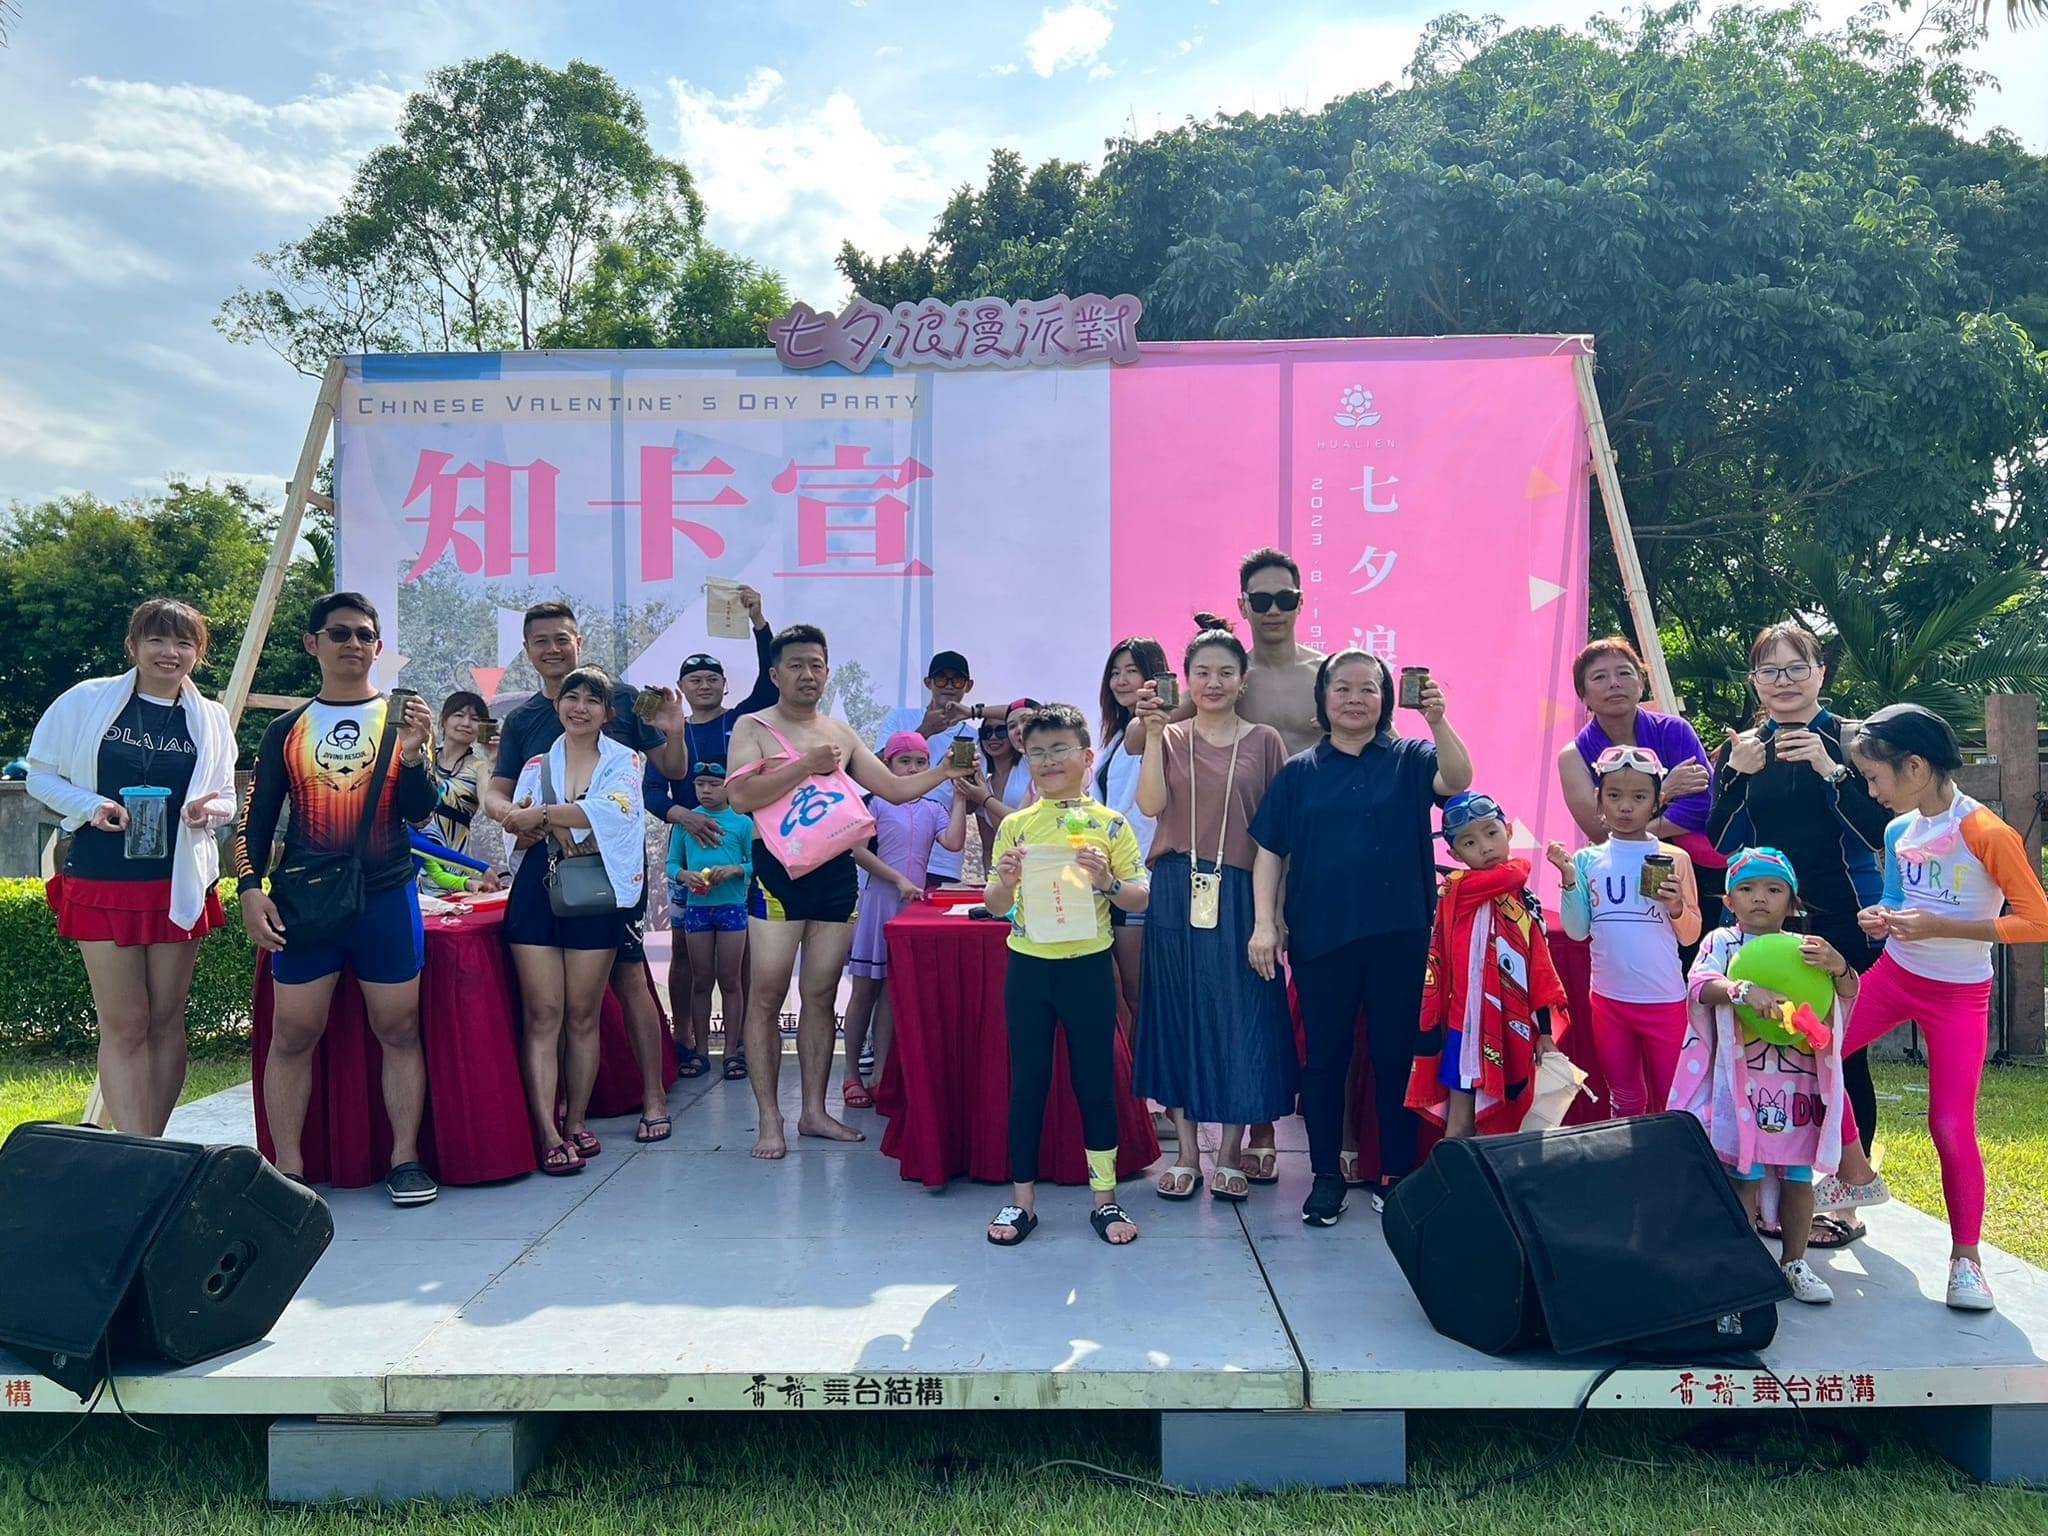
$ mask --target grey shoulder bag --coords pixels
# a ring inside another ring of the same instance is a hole
[[[551,835],[547,839],[549,863],[545,881],[550,907],[555,916],[563,918],[597,916],[617,911],[619,906],[601,855],[563,857],[556,839]],[[547,753],[543,754],[540,786],[543,803],[556,803]]]

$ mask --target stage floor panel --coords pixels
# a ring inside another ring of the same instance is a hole
[[[710,1077],[676,1085],[672,1140],[638,1148],[631,1117],[594,1126],[607,1148],[584,1175],[447,1191],[433,1207],[396,1211],[378,1188],[330,1194],[338,1238],[264,1344],[189,1368],[121,1375],[121,1400],[134,1413],[363,1414],[434,1411],[1113,1407],[1157,1410],[1559,1408],[1573,1405],[1605,1362],[1487,1358],[1431,1331],[1392,1258],[1362,1189],[1338,1229],[1310,1230],[1298,1219],[1309,1176],[1296,1125],[1282,1127],[1281,1183],[1240,1206],[1158,1200],[1147,1179],[1125,1182],[1119,1195],[1143,1228],[1136,1245],[1114,1250],[1093,1235],[1085,1190],[1044,1187],[1039,1230],[1016,1251],[989,1246],[983,1232],[1007,1188],[959,1181],[936,1193],[905,1182],[876,1146],[885,1122],[871,1113],[848,1115],[870,1138],[855,1145],[794,1138],[781,1164],[751,1159],[757,1117],[751,1086]],[[1870,1212],[1864,1242],[1815,1259],[1839,1297],[1824,1310],[1784,1304],[1765,1373],[1728,1367],[1628,1368],[1601,1386],[1595,1407],[1643,1407],[1900,1406],[2048,1403],[2048,1276],[2005,1254],[1986,1252],[2001,1311],[1972,1317],[1944,1309],[1946,1228],[1923,1213],[1897,1205]],[[170,1134],[213,1143],[253,1137],[247,1085],[180,1109]],[[76,1412],[75,1397],[0,1360],[10,1407]],[[798,1072],[787,1059],[780,1090],[793,1134]]]
[[[1990,1314],[1954,1313],[1943,1304],[1949,1243],[1945,1223],[1897,1202],[1863,1213],[1869,1235],[1847,1248],[1809,1256],[1837,1293],[1825,1307],[1780,1303],[1778,1334],[1761,1358],[1779,1382],[1751,1368],[1629,1368],[1603,1383],[1593,1406],[1608,1408],[1785,1406],[1789,1392],[1806,1406],[1918,1407],[2048,1402],[2048,1275],[2001,1251],[1985,1249],[1986,1270],[2001,1310]],[[1356,1190],[1337,1229],[1308,1229],[1297,1214],[1310,1183],[1305,1154],[1282,1153],[1274,1199],[1247,1207],[1247,1227],[1309,1373],[1309,1402],[1320,1409],[1529,1409],[1573,1407],[1594,1377],[1618,1356],[1566,1364],[1553,1354],[1499,1358],[1475,1352],[1433,1331],[1385,1242],[1365,1190]]]

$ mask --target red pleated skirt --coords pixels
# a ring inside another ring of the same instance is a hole
[[[57,916],[59,936],[77,942],[110,942],[121,947],[187,942],[199,939],[225,923],[225,914],[217,889],[209,889],[198,923],[192,930],[182,929],[170,919],[171,881],[144,882],[102,881],[59,874],[46,884],[46,901]]]

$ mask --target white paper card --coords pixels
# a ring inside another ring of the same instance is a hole
[[[1072,848],[1033,844],[1026,847],[1018,900],[1027,938],[1035,943],[1058,944],[1085,941],[1099,936],[1097,905],[1092,880],[1077,862]]]
[[[752,620],[740,596],[740,583],[721,578],[712,578],[705,584],[708,637],[720,639],[745,639],[752,634]]]

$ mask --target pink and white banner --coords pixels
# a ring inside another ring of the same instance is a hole
[[[1303,567],[1302,641],[1325,651],[1357,643],[1399,664],[1425,664],[1443,681],[1486,788],[1519,820],[1518,844],[1570,835],[1551,766],[1578,715],[1568,668],[1586,630],[1589,461],[1569,339],[1507,337],[1142,345],[1139,363],[980,371],[785,370],[768,351],[436,355],[350,359],[335,436],[340,578],[379,604],[392,642],[388,675],[435,699],[458,687],[504,698],[534,686],[519,650],[521,610],[544,597],[566,596],[583,617],[591,656],[634,682],[667,681],[692,650],[722,654],[740,692],[752,676],[749,643],[706,639],[704,582],[715,575],[760,587],[771,623],[819,622],[832,640],[834,710],[863,726],[920,695],[925,661],[936,648],[960,649],[974,663],[977,699],[1070,699],[1093,716],[1104,656],[1115,637],[1154,634],[1177,659],[1196,607],[1234,613],[1237,559],[1253,546],[1277,543]]]

